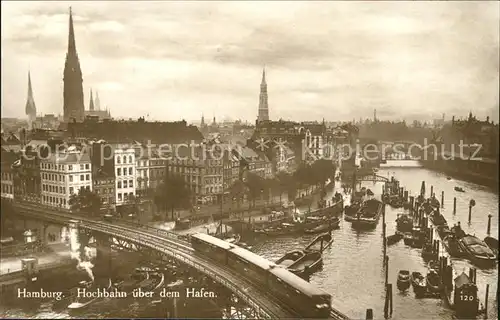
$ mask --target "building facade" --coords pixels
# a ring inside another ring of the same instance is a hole
[[[13,152],[2,152],[1,157],[1,194],[0,194],[3,199],[7,199],[14,200],[14,172],[12,166],[19,157]]]
[[[70,147],[65,154],[51,155],[45,159],[41,159],[40,165],[41,185],[41,203],[45,205],[70,209],[70,197],[75,194],[79,193],[80,189],[84,188],[88,190],[93,190],[92,175],[92,167],[89,155],[80,151],[73,147]]]
[[[114,145],[115,175],[116,191],[115,200],[116,206],[121,206],[128,203],[130,199],[136,195],[136,161],[135,156],[136,156],[134,147],[129,145]]]

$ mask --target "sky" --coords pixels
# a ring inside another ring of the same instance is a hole
[[[30,69],[37,110],[39,114],[62,113],[63,68],[67,49],[69,5],[73,11],[77,50],[81,64],[86,108],[91,88],[98,91],[102,107],[108,107],[114,117],[133,118],[143,116],[151,120],[199,120],[202,114],[208,119],[241,119],[254,122],[257,115],[262,68],[266,68],[271,119],[335,121],[372,117],[375,108],[379,119],[394,120],[428,119],[467,115],[470,109],[481,118],[490,116],[498,118],[499,94],[499,45],[500,1],[425,2],[340,1],[336,2],[223,2],[207,1],[139,2],[101,1],[55,2],[1,1],[1,117],[23,117],[27,94],[27,74]]]

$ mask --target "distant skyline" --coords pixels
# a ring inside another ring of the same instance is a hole
[[[256,121],[262,68],[266,66],[270,119],[334,121],[372,117],[375,107],[380,120],[440,118],[444,112],[447,118],[465,116],[471,111],[480,118],[490,117],[497,122],[499,102],[499,53],[500,3],[495,1],[455,2],[140,2],[43,2],[2,2],[1,73],[2,79],[2,117],[24,118],[29,69],[38,113],[62,113],[63,70],[68,38],[69,5],[73,10],[77,49],[83,73],[85,104],[88,109],[90,89],[98,90],[102,108],[108,107],[114,117],[130,118],[147,117],[152,120],[197,120],[203,115],[209,124],[213,117]]]

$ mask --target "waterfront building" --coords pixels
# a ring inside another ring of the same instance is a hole
[[[166,169],[167,161],[166,156],[160,155],[157,148],[152,148],[148,149],[147,146],[139,145],[135,146],[136,158],[137,179],[136,184],[136,195],[143,197],[151,195],[154,190],[164,181],[166,174]]]
[[[65,62],[63,83],[64,81],[63,94],[63,100],[64,122],[67,123],[76,121],[77,122],[82,122],[85,117],[82,73],[76,47],[75,34],[73,24],[73,20],[71,8],[70,7],[69,18],[69,23],[68,46]]]
[[[235,148],[233,151],[242,163],[241,169],[244,172],[240,173],[245,180],[245,172],[251,172],[259,176],[264,179],[271,178],[273,177],[273,167],[272,163],[269,159],[264,152],[257,151],[248,146],[246,146],[239,148]]]
[[[19,153],[19,160],[13,164],[14,178],[14,198],[21,200],[39,203],[41,202],[41,189],[42,191],[40,172],[41,153],[28,147],[29,148],[22,149]]]
[[[101,198],[101,210],[111,212],[115,210],[116,192],[115,169],[115,161],[112,148],[108,146],[104,140],[91,143],[90,155],[92,166],[92,172],[93,190]]]
[[[136,167],[135,150],[132,145],[121,145],[117,144],[112,146],[114,151],[115,174],[116,188],[115,202],[117,207],[128,203],[136,194]]]
[[[219,195],[223,193],[223,158],[222,154],[223,150],[221,146],[210,146],[198,144],[186,146],[173,146],[176,150],[174,155],[167,162],[167,175],[178,175],[183,177],[192,194],[193,202],[198,204],[213,203],[217,201]]]
[[[61,207],[66,209],[70,209],[69,198],[74,194],[78,194],[79,190],[83,188],[89,190],[93,190],[92,177],[92,167],[89,154],[72,146],[67,149],[65,153],[51,154],[47,157],[43,157],[40,161],[41,193],[41,200],[42,204],[57,207]]]
[[[1,154],[1,197],[4,199],[14,199],[14,172],[12,166],[18,159],[18,155],[12,151],[6,152],[8,151],[2,151]]]

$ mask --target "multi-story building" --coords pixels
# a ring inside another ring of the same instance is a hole
[[[238,158],[237,154],[235,154],[230,150],[224,150],[223,165],[223,187],[224,193],[227,193],[235,182],[240,179],[240,162]]]
[[[115,199],[116,206],[121,206],[127,203],[131,197],[136,195],[136,162],[135,156],[136,156],[134,147],[130,145],[113,145],[115,165],[116,201]]]
[[[1,197],[4,199],[14,199],[14,174],[12,166],[18,159],[17,153],[11,152],[6,152],[2,151],[1,156]]]
[[[273,167],[272,163],[266,155],[262,152],[257,152],[249,147],[245,146],[245,147],[235,149],[233,151],[236,155],[244,164],[242,167],[264,179],[273,178]]]
[[[115,176],[108,173],[102,168],[98,168],[93,170],[92,176],[93,186],[93,191],[100,197],[101,201],[101,211],[113,212],[115,208],[115,190],[116,186],[115,181]]]
[[[74,194],[78,194],[79,190],[83,188],[89,190],[93,190],[92,179],[92,167],[89,154],[81,152],[74,147],[70,147],[65,153],[53,154],[41,159],[40,164],[41,188],[41,202],[46,205],[70,209],[69,198]]]
[[[42,191],[40,172],[40,152],[39,152],[26,148],[20,152],[20,161],[18,161],[13,165],[14,173],[14,197],[19,200],[35,202],[39,203],[41,200],[41,189]]]
[[[172,156],[167,162],[167,175],[172,174],[182,176],[190,189],[193,197],[193,202],[198,204],[213,203],[218,201],[218,199],[223,192],[223,159],[221,147],[212,149],[204,145],[192,145],[188,146],[176,147],[175,156]]]
[[[159,154],[157,148],[147,148],[147,146],[141,145],[134,146],[136,153],[136,175],[137,179],[136,184],[136,194],[143,197],[151,194],[164,180],[166,173],[166,165],[167,161],[166,158]]]

